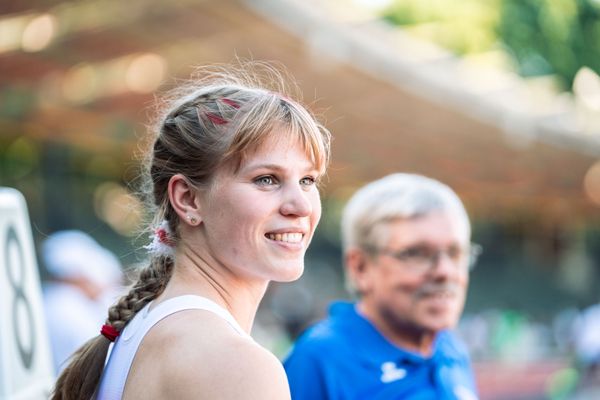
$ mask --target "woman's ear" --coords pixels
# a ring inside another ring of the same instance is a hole
[[[200,196],[198,190],[190,183],[186,177],[181,174],[176,174],[171,177],[168,184],[168,192],[171,205],[181,221],[193,226],[197,225],[202,222],[201,213],[201,205]]]

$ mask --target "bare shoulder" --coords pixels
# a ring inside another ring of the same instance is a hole
[[[216,347],[210,356],[210,365],[204,365],[214,384],[206,388],[207,398],[214,399],[250,399],[281,400],[290,398],[288,382],[282,364],[275,356],[249,339],[237,337],[230,341],[223,342],[220,349]],[[191,398],[196,398],[193,393]]]
[[[219,317],[208,312],[195,310],[172,316],[168,327],[160,327],[150,339],[154,342],[163,345],[158,358],[161,362],[160,371],[161,390],[165,398],[190,399],[283,400],[290,399],[287,379],[281,363],[276,357],[250,339],[240,335],[225,321]]]

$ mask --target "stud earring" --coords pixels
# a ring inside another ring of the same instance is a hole
[[[193,225],[197,224],[198,220],[194,216],[188,215],[187,214],[187,218],[192,225]]]

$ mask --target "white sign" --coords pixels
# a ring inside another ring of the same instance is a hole
[[[0,400],[48,399],[54,383],[54,377],[50,351],[44,317],[40,283],[26,203],[24,198],[18,191],[8,188],[0,188]]]

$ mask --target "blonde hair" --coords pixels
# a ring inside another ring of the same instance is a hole
[[[145,161],[144,180],[144,196],[155,226],[166,220],[173,235],[172,240],[177,242],[179,219],[170,203],[167,189],[170,178],[176,174],[183,174],[193,186],[206,187],[218,169],[226,165],[238,168],[245,156],[276,135],[298,141],[319,170],[324,171],[329,161],[330,147],[330,134],[300,103],[290,98],[291,94],[286,84],[293,81],[283,79],[282,73],[267,63],[246,62],[233,65],[204,67],[196,71],[195,78],[168,93],[160,105],[157,121],[154,125],[154,139]],[[58,379],[52,399],[85,399],[93,397],[99,382],[110,341],[101,335],[87,342],[72,358],[71,362]],[[110,308],[106,322],[120,332],[136,313],[163,291],[171,276],[174,264],[172,256],[158,255],[150,259],[150,264],[141,270],[137,281],[129,292]]]

